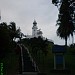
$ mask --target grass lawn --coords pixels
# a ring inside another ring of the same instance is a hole
[[[17,55],[16,54],[14,50],[9,53],[8,54],[2,61],[4,65],[3,64],[4,68],[3,66],[4,74],[2,75],[17,75],[17,74],[19,70],[19,56]]]

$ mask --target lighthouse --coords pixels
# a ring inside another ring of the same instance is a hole
[[[37,28],[37,23],[34,19],[32,30],[32,37],[37,37],[37,32],[38,26]]]
[[[44,39],[45,41],[45,37],[42,36],[43,33],[42,33],[41,29],[38,29],[36,20],[34,20],[32,28],[32,35],[26,35],[26,38],[30,38],[28,39],[32,38],[36,37],[36,38],[40,37]]]

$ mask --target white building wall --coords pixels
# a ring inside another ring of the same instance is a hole
[[[33,29],[32,30],[32,37],[37,37],[37,29],[35,28]]]

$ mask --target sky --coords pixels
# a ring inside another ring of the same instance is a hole
[[[17,27],[20,27],[22,33],[23,32],[26,36],[27,34],[31,35],[32,33],[32,28],[34,19],[36,20],[38,28],[41,29],[42,33],[43,31],[43,36],[54,41],[55,45],[56,44],[64,45],[65,44],[64,40],[58,37],[56,33],[56,31],[58,27],[57,25],[56,27],[56,21],[58,18],[58,11],[57,7],[53,5],[51,1],[53,0],[0,0],[0,4],[1,18],[1,22],[7,22],[8,24],[12,21],[13,21],[15,22]],[[68,44],[71,44],[71,39],[68,39]]]

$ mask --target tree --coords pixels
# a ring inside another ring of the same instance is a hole
[[[16,31],[16,35],[17,33],[16,38],[19,38],[19,42],[21,43],[21,39],[26,36],[21,32],[20,26]]]
[[[75,29],[75,2],[72,2],[70,6],[70,11],[72,19],[74,26]],[[72,44],[74,44],[74,36],[72,36]],[[74,32],[73,35],[75,32],[75,30]]]
[[[11,39],[12,42],[14,38],[15,38],[16,34],[16,24],[14,22],[10,22],[10,25],[7,27],[9,27],[9,31]]]
[[[14,42],[16,38],[20,38],[20,33],[21,29],[19,27],[17,30],[16,25],[16,23],[14,22],[10,22],[10,25],[8,26],[9,28],[10,35],[12,42],[14,39]]]
[[[10,52],[12,48],[15,47],[15,40],[14,42],[12,41],[16,38],[19,38],[20,36],[20,30],[18,29],[16,29],[16,24],[14,22],[10,22],[10,26],[9,24],[8,26],[6,22],[2,22],[1,24],[0,22],[0,57],[2,57],[2,58],[7,54],[10,49]]]
[[[8,27],[6,22],[4,22],[0,24],[0,58],[4,58],[7,53],[9,49],[10,43],[10,39]]]
[[[70,10],[70,5],[75,1],[73,0],[52,0],[53,5],[54,3],[58,8],[59,6],[59,13],[57,23],[56,25],[60,25],[59,26],[57,30],[57,35],[62,38],[65,39],[65,44],[67,47],[67,38],[71,35],[73,38],[73,34],[75,27],[74,29],[74,25],[73,20],[71,15],[74,14],[70,12],[74,10]]]

